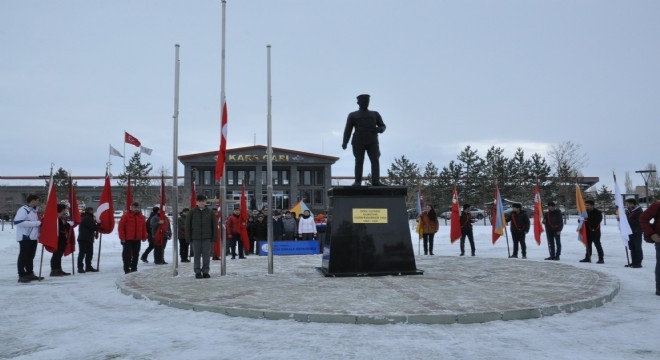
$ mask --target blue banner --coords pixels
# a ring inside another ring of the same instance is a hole
[[[318,240],[313,240],[309,241],[273,241],[273,255],[296,255],[319,254],[319,245]],[[268,241],[259,241],[259,255],[265,256],[268,255]]]

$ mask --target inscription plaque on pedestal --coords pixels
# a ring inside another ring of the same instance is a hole
[[[318,269],[326,276],[371,276],[394,275],[418,275],[423,273],[416,268],[406,209],[405,199],[407,191],[405,187],[387,187],[383,186],[369,187],[346,186],[329,189],[330,206],[325,240],[323,246],[323,255],[322,266]]]

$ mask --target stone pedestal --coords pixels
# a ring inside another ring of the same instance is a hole
[[[417,270],[412,246],[405,201],[407,191],[405,187],[391,187],[387,186],[371,187],[361,187],[345,186],[332,188],[328,192],[330,200],[329,216],[324,244],[322,266],[318,269],[326,276],[372,276],[395,275],[420,275],[423,271]]]

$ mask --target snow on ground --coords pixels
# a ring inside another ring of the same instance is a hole
[[[124,295],[116,289],[115,280],[122,276],[121,247],[116,234],[104,235],[100,272],[57,278],[48,278],[50,254],[46,252],[43,261],[46,279],[40,283],[17,284],[16,263],[18,248],[14,232],[8,223],[0,233],[0,359],[365,359],[659,359],[660,355],[659,327],[660,296],[655,296],[654,281],[655,251],[652,245],[644,244],[645,260],[641,269],[625,269],[626,255],[614,220],[610,219],[603,229],[603,243],[606,256],[604,265],[577,263],[584,255],[584,246],[576,241],[575,222],[570,221],[563,233],[562,263],[606,272],[621,279],[621,291],[612,302],[598,308],[537,319],[514,321],[498,321],[481,324],[423,325],[367,325],[300,323],[290,320],[278,321],[227,317],[221,314],[181,310]],[[492,246],[489,226],[475,225],[478,257],[505,258],[507,254],[505,237]],[[444,256],[458,256],[458,242],[451,244],[448,239],[449,228],[443,224],[437,235],[433,261],[442,261]],[[528,261],[542,261],[548,254],[545,237],[540,247],[535,244],[530,230],[528,237]],[[251,256],[246,260],[267,271],[267,258]],[[275,261],[297,262],[302,256],[275,257]],[[219,262],[212,262],[211,276],[219,276]],[[140,263],[138,271],[148,271],[157,265]],[[71,261],[71,256],[62,259],[66,271]],[[418,240],[413,233],[413,247],[418,254]],[[34,262],[38,270],[40,246]],[[169,244],[166,259],[173,258]],[[228,274],[233,265],[228,261]],[[539,286],[543,286],[544,280],[539,278]]]

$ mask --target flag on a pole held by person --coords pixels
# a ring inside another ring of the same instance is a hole
[[[587,241],[587,231],[585,223],[587,216],[588,216],[585,203],[583,199],[582,193],[578,185],[576,183],[575,187],[576,197],[576,204],[578,212],[578,225],[576,230],[578,234],[578,240],[582,242],[586,247]]]
[[[70,226],[69,231],[66,248],[65,247],[64,256],[67,256],[75,251],[76,238],[75,235],[74,228],[78,226],[81,222],[81,215],[71,176],[69,178],[69,191],[68,195],[69,207],[69,219],[72,223],[71,228]]]
[[[129,213],[128,212],[130,211],[130,207],[133,202],[133,198],[131,188],[131,182],[130,175],[127,175],[127,179],[126,198],[126,207],[125,212]]]
[[[250,243],[249,236],[247,230],[248,215],[247,210],[247,200],[245,192],[245,183],[242,184],[242,189],[240,201],[239,229],[241,241],[246,252],[250,252]]]
[[[141,142],[136,138],[127,132],[125,130],[125,143],[128,143],[137,147],[139,147],[141,146]]]
[[[228,127],[227,123],[228,123],[227,107],[226,103],[223,98],[223,103],[221,119],[221,134],[220,145],[218,155],[216,161],[215,177],[216,181],[221,179],[223,175],[226,156],[227,136]]]
[[[625,211],[624,202],[617,181],[616,176],[613,172],[615,191],[615,203],[617,207],[617,212],[618,224],[620,235],[625,247],[628,247],[628,243],[630,239],[629,235],[632,235],[632,230],[628,221],[628,218]]]
[[[154,235],[154,243],[159,246],[163,245],[165,241],[169,238],[170,227],[169,220],[166,215],[165,207],[166,201],[166,194],[165,187],[164,174],[161,174],[161,184],[160,193],[161,197],[160,202],[160,209],[158,214],[160,222],[155,234]]]
[[[97,231],[100,233],[107,234],[111,233],[114,229],[115,225],[114,212],[114,208],[111,190],[110,177],[108,173],[106,173],[105,182],[96,211],[96,216],[98,223]]]
[[[453,243],[457,240],[461,238],[462,234],[460,219],[460,213],[459,200],[457,194],[456,187],[454,184],[453,192],[451,209],[450,226],[450,242]]]
[[[196,196],[197,198],[195,181],[193,178],[191,189],[190,208],[192,210],[196,208],[197,207],[196,202]]]
[[[39,237],[39,241],[44,247],[48,251],[52,253],[56,252],[58,247],[58,232],[59,230],[57,206],[57,196],[54,187],[53,177],[51,174],[49,185],[48,195],[44,214],[41,220],[41,224]]]
[[[109,154],[110,156],[114,156],[124,158],[124,156],[116,149],[111,145],[109,145]]]
[[[541,219],[543,215],[543,211],[542,204],[540,196],[539,188],[539,184],[537,183],[534,190],[534,208],[533,215],[534,233],[534,237],[538,245],[541,245],[541,234],[544,230]]]
[[[423,205],[422,202],[423,201],[422,190],[418,188],[417,199],[417,214],[418,218],[416,231],[419,239],[423,239],[423,230],[421,218]]]
[[[496,186],[493,208],[492,213],[492,242],[494,245],[501,235],[503,235],[506,227],[506,221],[504,215],[504,211],[502,202],[498,186]]]

